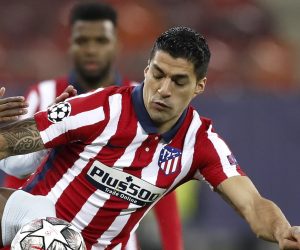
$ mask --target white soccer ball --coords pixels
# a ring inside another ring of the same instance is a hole
[[[45,219],[37,219],[30,222],[21,227],[22,228],[18,231],[11,244],[11,249],[14,250],[74,250],[87,250],[82,236],[74,226],[64,220],[52,217],[48,217]]]

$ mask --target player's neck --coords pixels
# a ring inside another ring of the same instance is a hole
[[[96,82],[89,82],[83,79],[82,77],[78,76],[78,82],[79,82],[81,87],[85,90],[88,91],[102,87],[107,87],[115,84],[115,80],[113,75],[112,74],[108,74],[107,76]]]
[[[174,126],[178,120],[180,116],[176,117],[174,117],[174,118],[161,124],[158,124],[154,122],[157,128],[159,134],[163,134],[171,130]]]

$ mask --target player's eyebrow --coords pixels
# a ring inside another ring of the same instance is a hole
[[[154,63],[152,64],[154,68],[160,72],[160,73],[165,74],[165,72],[156,64]]]
[[[190,77],[186,74],[176,74],[171,77],[178,80],[179,79],[185,78],[189,78]],[[165,72],[156,64],[154,63],[152,64],[154,69],[155,69],[161,73],[165,75]]]

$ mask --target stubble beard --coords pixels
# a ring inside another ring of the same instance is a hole
[[[91,74],[85,71],[82,67],[76,66],[75,65],[75,69],[78,75],[84,82],[87,85],[92,89],[102,86],[102,85],[106,83],[104,81],[108,79],[109,74],[111,66],[111,64],[107,63],[107,65],[98,72],[94,74]]]

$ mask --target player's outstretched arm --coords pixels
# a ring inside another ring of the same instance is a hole
[[[44,149],[44,146],[38,130],[36,126],[36,122],[33,118],[29,118],[24,120],[15,122],[1,128],[0,129],[0,159],[2,159],[12,155],[26,154]]]
[[[28,104],[23,96],[18,96],[14,97],[2,98],[4,96],[5,92],[5,88],[1,86],[0,91],[0,122],[8,122],[18,120],[19,116],[27,113],[27,110]]]
[[[248,177],[242,176],[236,176],[228,179],[223,182],[218,186],[217,190],[225,200],[233,206],[249,224],[254,233],[260,238],[270,241],[278,242],[281,250],[296,249],[300,249],[300,227],[291,227],[289,223],[277,205],[271,201],[266,199],[261,196],[254,185]]]

